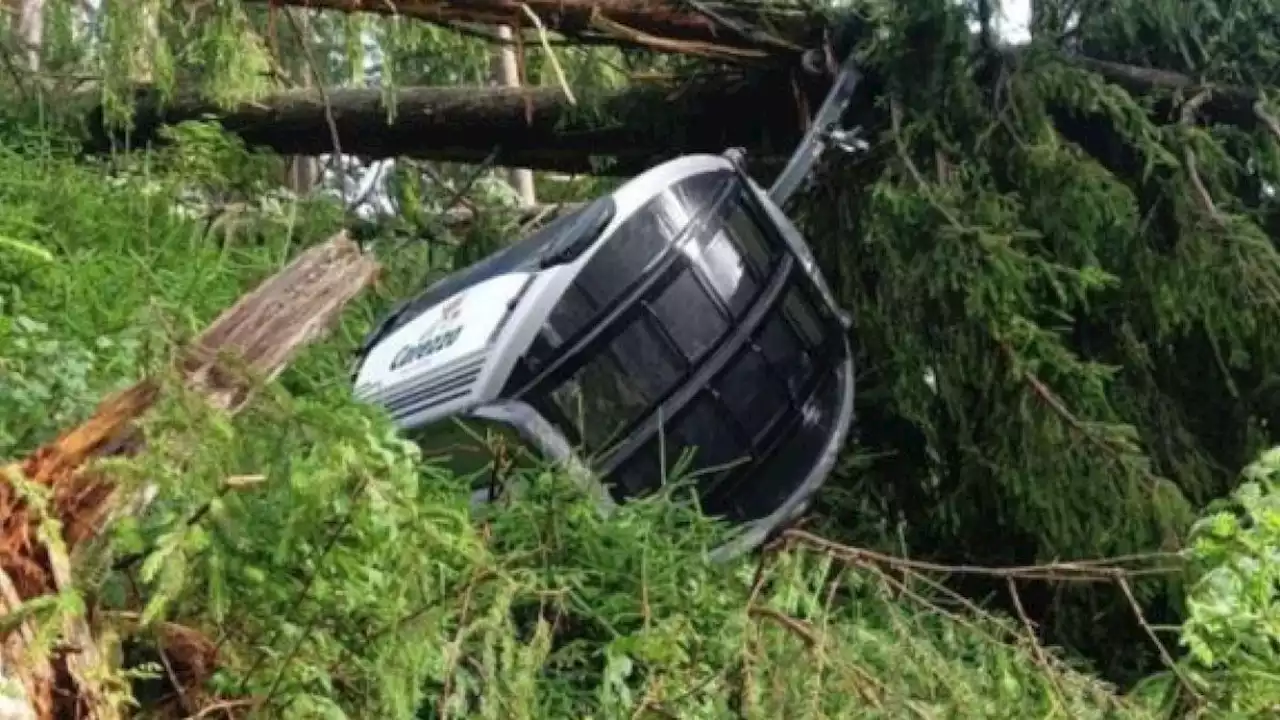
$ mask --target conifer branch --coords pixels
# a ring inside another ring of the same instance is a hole
[[[1269,131],[1276,141],[1280,142],[1280,122],[1266,110],[1262,101],[1258,99],[1253,106],[1253,111],[1255,115],[1268,131]]]
[[[1133,94],[1141,96],[1164,95],[1194,98],[1203,95],[1196,103],[1189,117],[1200,123],[1224,123],[1247,129],[1255,128],[1262,121],[1257,108],[1263,96],[1258,90],[1245,87],[1202,82],[1184,74],[1155,68],[1147,68],[1080,56],[1062,54],[1061,58],[1064,63],[1092,72]]]
[[[1027,371],[1021,371],[1021,377],[1034,395],[1038,398],[1077,435],[1112,459],[1123,468],[1125,451],[1115,446],[1114,441],[1095,432],[1069,408],[1063,400],[1035,374]],[[1138,472],[1154,489],[1162,479],[1143,466]],[[1008,361],[1016,368],[1018,364],[1016,352],[1007,344],[1002,343],[1001,348]]]
[[[1116,576],[1116,582],[1125,597],[1133,612],[1136,620],[1156,649],[1162,662],[1174,675],[1185,692],[1191,697],[1199,701],[1204,699],[1194,683],[1173,657],[1165,645],[1160,639],[1141,610],[1141,606],[1133,592],[1129,582],[1124,576]]]
[[[1053,691],[1050,696],[1055,711],[1067,716],[1063,699],[1067,696],[1056,675],[1052,671],[1052,666],[1046,653],[1037,636],[1034,624],[1026,610],[1014,578],[1010,577],[1006,579],[1006,588],[1020,622],[1027,633],[1027,638],[1038,666],[1045,670],[1045,677],[1048,678]]]
[[[1179,571],[1180,556],[1175,553],[1155,552],[1096,559],[1087,559],[1002,567],[939,563],[894,556],[865,548],[852,547],[819,536],[805,530],[787,529],[781,537],[789,542],[782,547],[801,545],[823,552],[843,561],[865,563],[919,573],[984,576],[1001,580],[1009,579],[1038,581],[1095,583],[1110,582],[1119,574],[1129,577],[1173,574]]]
[[[1184,147],[1184,163],[1187,174],[1198,201],[1207,216],[1220,225],[1224,224],[1225,220],[1214,202],[1211,194],[1205,185],[1198,171],[1196,154],[1188,142]],[[1181,112],[1181,124],[1188,128],[1192,126],[1196,112],[1201,107],[1209,100],[1211,93],[1207,90],[1201,90],[1189,101],[1185,104]]]

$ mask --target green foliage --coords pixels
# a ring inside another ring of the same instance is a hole
[[[947,609],[924,585],[906,590],[888,571],[868,566],[844,567],[825,552],[797,547],[771,554],[764,564],[713,565],[705,551],[726,529],[661,496],[631,504],[606,517],[549,469],[529,468],[530,496],[473,518],[463,482],[428,464],[373,409],[352,403],[345,380],[350,349],[386,301],[367,297],[357,302],[331,339],[309,350],[245,412],[231,418],[174,389],[144,423],[147,454],[103,467],[129,492],[155,492],[147,513],[113,524],[108,551],[83,558],[77,570],[82,596],[94,598],[106,638],[116,637],[144,712],[169,691],[148,637],[175,622],[219,644],[219,668],[206,690],[229,701],[256,697],[269,717],[629,717],[647,712],[695,718],[778,717],[900,717],[905,715],[1147,717],[1144,710],[1056,658],[1046,665],[1021,642],[1007,642],[1016,627],[992,617]],[[55,260],[5,286],[3,301],[26,317],[5,324],[4,366],[19,383],[4,386],[1,456],[14,457],[89,410],[99,394],[157,368],[169,347],[283,262],[296,241],[292,227],[264,209],[245,215],[245,235],[222,239],[182,208],[202,188],[229,196],[256,185],[252,177],[221,184],[215,166],[250,162],[220,140],[191,127],[177,148],[105,183],[101,168],[80,166],[52,151],[26,156],[10,151],[0,173],[0,194],[33,219],[15,239],[49,247]],[[384,248],[395,295],[422,272],[423,247]]]
[[[405,642],[406,637],[436,638],[446,631],[449,613],[413,615],[452,596],[460,572],[479,557],[479,535],[470,527],[463,494],[447,476],[420,472],[418,454],[366,409],[336,399],[338,392],[297,399],[276,393],[233,420],[200,409],[199,403],[181,400],[159,411],[146,428],[150,450],[145,461],[117,472],[129,482],[157,484],[159,499],[147,515],[120,528],[129,550],[145,557],[134,570],[109,578],[104,595],[124,599],[126,577],[134,575],[148,596],[141,622],[177,618],[214,637],[226,638],[220,672],[210,683],[217,694],[268,698],[268,714],[277,717],[408,717],[415,711],[427,669],[440,663],[440,646],[430,642]],[[236,478],[260,474],[263,481],[235,489]]]
[[[461,716],[531,718],[564,717],[628,718],[640,710],[691,718],[770,717],[897,717],[952,713],[967,717],[1031,716],[1066,711],[1071,717],[1145,717],[1096,682],[1060,666],[1041,670],[1025,650],[997,641],[1008,630],[992,618],[957,618],[931,605],[916,606],[871,568],[843,568],[825,553],[798,548],[769,555],[758,568],[753,560],[731,568],[706,562],[705,550],[721,532],[712,524],[661,496],[630,504],[606,519],[550,476],[542,475],[529,499],[498,511],[490,524],[490,551],[503,558],[499,570],[484,570],[465,586],[475,635],[460,629],[453,652],[474,653],[475,660],[463,667],[420,717]]]
[[[6,350],[0,358],[0,405],[8,408],[0,420],[0,446],[6,452],[33,448],[37,441],[78,420],[85,407],[94,404],[111,386],[112,379],[138,366],[138,341],[125,335],[117,338],[102,337],[91,345],[53,335],[48,325],[24,315],[0,317],[0,343]]]
[[[868,154],[835,162],[800,214],[844,302],[854,313],[859,354],[862,467],[838,480],[825,511],[828,531],[859,543],[894,547],[943,562],[1008,565],[1178,549],[1203,505],[1235,487],[1237,470],[1269,444],[1280,408],[1274,388],[1280,353],[1275,289],[1280,286],[1274,200],[1262,187],[1275,181],[1276,137],[1261,124],[1195,126],[1179,121],[1186,97],[1154,91],[1138,96],[1064,61],[1057,46],[1067,27],[1043,27],[1037,43],[1019,52],[1016,65],[975,50],[966,12],[952,3],[861,4],[869,28],[854,44],[879,91],[878,106],[861,112],[873,147]],[[1076,41],[1089,57],[1185,71],[1203,82],[1254,85],[1277,70],[1269,25],[1270,4],[1125,2],[1083,10]],[[1123,594],[1076,588],[1055,591],[1030,613],[1052,640],[1095,659],[1110,676],[1132,681],[1160,662]],[[1178,582],[1153,579],[1134,584],[1143,609],[1171,624],[1179,621]],[[1202,47],[1236,47],[1228,60],[1172,62],[1184,47],[1203,60]],[[1008,595],[1005,587],[968,579],[958,584],[969,596]],[[1042,3],[1045,23],[1066,5]],[[1228,34],[1214,38],[1198,21]],[[1247,72],[1233,59],[1252,57]]]
[[[1213,704],[1231,717],[1254,717],[1280,710],[1280,554],[1280,450],[1273,448],[1244,471],[1244,481],[1228,501],[1215,502],[1210,513],[1193,527],[1188,551],[1194,563],[1195,579],[1187,597],[1188,617],[1182,628],[1182,642],[1189,650],[1188,664],[1204,685],[1211,688]]]
[[[81,588],[111,608],[140,611],[145,625],[174,616],[215,638],[234,631],[221,650],[230,676],[215,678],[214,686],[292,700],[294,717],[316,717],[319,707],[341,705],[354,717],[407,717],[416,706],[429,649],[392,633],[377,644],[363,634],[377,623],[405,616],[432,586],[431,556],[446,566],[477,543],[459,494],[447,477],[421,478],[416,454],[367,408],[352,405],[346,385],[347,352],[387,301],[372,297],[356,303],[329,350],[304,357],[253,411],[232,421],[179,394],[157,411],[145,429],[150,452],[140,464],[117,464],[108,470],[128,488],[156,487],[160,496],[149,514],[115,527],[114,555],[139,558],[122,571],[105,556],[80,569]],[[21,154],[5,146],[0,186],[16,241],[50,249],[54,259],[29,266],[0,265],[10,275],[0,289],[5,314],[0,321],[0,457],[17,458],[58,431],[84,418],[104,393],[158,369],[172,346],[290,258],[297,230],[313,241],[331,233],[340,217],[317,200],[304,207],[258,207],[242,214],[242,232],[229,236],[212,229],[191,197],[234,202],[239,193],[256,193],[262,180],[244,171],[256,161],[216,136],[189,126],[169,152],[109,175],[48,149]],[[401,248],[405,269],[386,278],[394,290],[398,277],[418,278],[421,247]],[[229,490],[228,476],[264,474],[270,481],[237,493]],[[346,689],[334,689],[329,668],[343,662]],[[129,605],[134,584],[148,592],[145,607]],[[307,583],[291,580],[318,571]],[[387,561],[373,568],[371,556]]]
[[[459,479],[428,466],[373,411],[350,404],[346,384],[350,349],[376,315],[423,276],[487,254],[513,227],[503,212],[477,222],[464,242],[432,219],[471,171],[443,168],[452,189],[397,177],[403,216],[375,242],[390,272],[385,296],[360,299],[329,341],[310,350],[245,414],[229,419],[178,393],[148,422],[149,455],[111,470],[135,488],[158,488],[150,513],[115,527],[115,554],[137,560],[116,570],[103,557],[82,582],[109,609],[190,626],[220,643],[223,664],[210,689],[228,698],[263,697],[273,717],[423,717],[921,717],[1149,717],[1174,715],[1184,682],[1208,700],[1208,712],[1231,717],[1273,712],[1277,697],[1274,457],[1266,456],[1237,488],[1237,470],[1265,447],[1280,416],[1276,228],[1277,141],[1266,127],[1182,124],[1176,94],[1141,99],[1063,62],[1045,39],[1063,36],[1065,3],[1037,3],[1041,43],[996,72],[974,48],[964,8],[944,2],[852,4],[869,28],[856,46],[884,102],[866,114],[873,152],[836,164],[798,212],[857,327],[861,437],[825,498],[824,530],[852,541],[944,562],[1001,566],[1189,547],[1193,576],[1133,581],[1138,602],[1163,626],[1180,625],[1188,658],[1125,696],[1075,667],[1081,651],[1111,676],[1134,680],[1159,660],[1125,593],[1086,586],[1013,585],[1037,599],[1026,612],[1061,653],[1041,652],[991,607],[1022,615],[1005,580],[951,579],[961,596],[889,563],[838,564],[828,552],[794,546],[769,555],[764,566],[712,567],[701,551],[722,529],[658,497],[602,518],[548,469],[530,469],[533,498],[471,518]],[[205,124],[177,128],[164,152],[88,168],[43,137],[16,133],[0,150],[0,456],[15,457],[86,412],[102,393],[159,366],[167,349],[297,252],[341,224],[345,208],[272,190],[274,163],[250,154]],[[222,2],[174,14],[160,3],[115,4],[98,46],[56,33],[57,71],[102,70],[108,98],[143,71],[165,89],[190,85],[225,101],[255,95],[274,83],[364,81],[364,60],[379,63],[386,92],[409,82],[481,83],[490,57],[481,41],[400,19],[307,18],[308,40],[258,7]],[[1275,77],[1274,3],[1133,2],[1088,9],[1076,35],[1087,56],[1181,70],[1207,82],[1253,86]],[[612,50],[554,49],[576,92],[616,87],[628,69],[687,72],[686,61],[642,61]],[[557,83],[544,50],[529,47],[529,79]],[[125,12],[155,11],[160,35],[147,38]],[[1232,506],[1194,522],[1209,501],[1234,492]],[[361,41],[366,30],[381,43],[382,56]],[[502,204],[482,181],[480,203]],[[971,598],[997,596],[978,611]]]

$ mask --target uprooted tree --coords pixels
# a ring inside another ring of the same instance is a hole
[[[1170,553],[1182,546],[1194,516],[1235,487],[1237,474],[1271,440],[1280,409],[1273,368],[1280,367],[1280,260],[1275,245],[1280,124],[1270,100],[1280,39],[1273,4],[1121,0],[1104,6],[1034,1],[1031,41],[1013,48],[969,27],[970,17],[991,18],[986,2],[969,11],[946,2],[864,3],[821,14],[752,3],[682,4],[617,0],[601,3],[413,2],[396,7],[393,19],[364,20],[390,6],[326,0],[305,5],[344,13],[329,38],[373,32],[411,57],[411,34],[442,24],[472,37],[511,24],[543,86],[531,91],[466,91],[434,86],[297,90],[270,86],[272,32],[287,26],[288,3],[193,6],[131,34],[123,2],[106,17],[122,56],[137,48],[213,47],[236,31],[243,58],[214,53],[224,71],[253,72],[247,97],[233,97],[222,80],[188,88],[204,68],[179,60],[163,70],[172,87],[144,89],[132,138],[102,127],[135,91],[119,73],[91,94],[108,100],[90,116],[89,151],[153,140],[161,124],[215,115],[250,144],[290,154],[328,153],[511,164],[569,171],[591,170],[601,155],[625,172],[673,154],[741,145],[765,155],[785,152],[822,87],[820,69],[805,67],[799,50],[823,46],[859,53],[869,79],[851,116],[872,143],[868,152],[831,161],[796,212],[854,320],[860,370],[858,439],[820,510],[825,532],[942,564],[1023,566],[1060,560]],[[1083,653],[1115,678],[1130,680],[1155,668],[1168,651],[1150,628],[1180,619],[1178,582],[1163,575],[1098,585],[974,573],[951,579],[951,587],[967,598],[999,596],[1005,608],[1037,627],[1042,640]],[[547,32],[566,42],[675,53],[646,78],[584,89],[560,80],[558,46],[543,45]],[[59,82],[53,75],[19,85],[34,93]],[[416,80],[390,50],[381,65]],[[338,71],[321,62],[307,71],[332,80]]]
[[[22,608],[30,603],[77,590],[69,557],[102,554],[93,545],[120,516],[142,512],[148,502],[148,488],[129,488],[90,464],[96,459],[137,453],[144,437],[137,423],[154,406],[172,377],[148,378],[105,400],[88,420],[38,450],[21,463],[2,468],[7,483],[0,487],[2,550],[0,554],[0,608],[19,623],[6,643],[0,665],[5,681],[17,680],[35,717],[81,717],[105,720],[121,716],[123,693],[107,684],[111,669],[102,658],[104,649],[83,615],[69,615],[61,638],[76,648],[51,661],[44,657],[31,622],[23,622]],[[227,310],[174,359],[173,370],[179,389],[193,393],[224,412],[235,413],[247,403],[257,383],[274,378],[301,349],[328,331],[345,305],[371,282],[379,267],[348,238],[340,236],[309,250]],[[195,634],[196,646],[182,657],[183,667],[198,686],[212,669],[217,651],[210,641]]]

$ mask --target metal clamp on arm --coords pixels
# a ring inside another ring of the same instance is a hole
[[[852,51],[843,62],[823,103],[814,117],[809,129],[768,191],[770,198],[781,208],[809,176],[818,159],[828,146],[847,152],[866,149],[866,143],[857,137],[857,130],[838,127],[841,118],[862,78],[857,68]]]

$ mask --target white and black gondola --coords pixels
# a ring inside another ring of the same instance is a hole
[[[740,151],[683,156],[663,163],[484,260],[435,282],[389,314],[364,342],[356,369],[356,396],[385,407],[408,436],[423,443],[428,453],[457,434],[441,429],[452,419],[482,424],[546,459],[567,465],[605,505],[652,493],[660,487],[670,462],[691,448],[694,485],[703,511],[742,525],[742,532],[716,553],[727,558],[756,546],[802,512],[830,473],[853,422],[854,372],[847,315],[839,308],[799,230],[781,209],[828,146],[848,149],[850,135],[838,123],[859,81],[851,59],[841,67],[813,125],[768,192],[748,177]],[[473,500],[488,503],[500,489],[495,482],[479,481]]]

